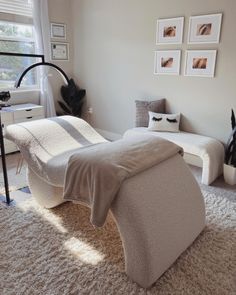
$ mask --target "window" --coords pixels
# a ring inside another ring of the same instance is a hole
[[[35,53],[35,47],[34,28],[32,24],[32,8],[29,0],[11,0],[13,1],[0,0],[0,52],[7,52],[28,53],[30,54]],[[6,89],[13,88],[18,75],[28,66],[36,62],[36,58],[26,57],[15,57],[0,55],[0,89]],[[37,70],[32,70],[27,73],[22,82],[22,87],[37,87]],[[21,16],[25,13],[25,16]]]

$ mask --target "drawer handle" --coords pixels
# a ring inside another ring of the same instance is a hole
[[[30,116],[28,117],[26,117],[26,119],[30,119],[34,117]]]
[[[32,109],[26,109],[26,111],[32,111]]]

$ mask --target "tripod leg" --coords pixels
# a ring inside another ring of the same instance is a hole
[[[6,162],[5,149],[3,135],[3,128],[1,120],[1,114],[0,116],[0,137],[1,153],[2,165],[4,180],[5,190],[6,202],[9,206],[11,201],[9,193],[9,188],[7,172]]]

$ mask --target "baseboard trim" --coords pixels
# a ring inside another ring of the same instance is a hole
[[[96,128],[96,131],[100,134],[107,139],[112,141],[117,140],[123,137],[121,136],[123,135],[116,133],[114,133],[109,131]]]

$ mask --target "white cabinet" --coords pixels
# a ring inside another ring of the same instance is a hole
[[[13,113],[1,111],[1,118],[3,130],[3,134],[4,136],[6,126],[14,123],[13,118]],[[4,139],[5,152],[8,153],[9,153],[13,152],[17,150],[16,145],[12,142],[8,140]],[[1,155],[1,151],[0,153]]]
[[[1,119],[3,127],[3,135],[5,126],[12,124],[18,123],[35,120],[44,118],[44,110],[43,106],[32,104],[19,104],[17,105],[13,105],[9,107],[5,107],[1,109]],[[9,153],[14,152],[18,150],[15,144],[12,142],[6,139],[4,139],[5,150],[6,154]]]

